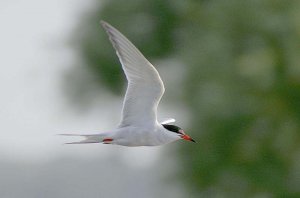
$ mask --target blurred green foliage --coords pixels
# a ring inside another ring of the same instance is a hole
[[[199,144],[190,146],[183,145],[178,162],[181,166],[179,179],[182,179],[192,197],[215,197],[300,197],[300,54],[300,1],[292,0],[250,0],[246,1],[234,0],[223,1],[191,0],[184,1],[178,0],[131,0],[123,1],[109,0],[97,4],[83,18],[74,37],[83,63],[99,84],[103,84],[114,93],[123,94],[120,90],[124,83],[124,78],[115,54],[105,34],[99,24],[100,19],[106,20],[124,33],[145,55],[149,60],[171,58],[183,64],[184,75],[181,89],[182,93],[176,102],[184,103],[190,115],[190,126],[186,129]],[[73,90],[82,96],[86,87],[80,85]],[[78,81],[75,74],[70,74],[70,80]]]

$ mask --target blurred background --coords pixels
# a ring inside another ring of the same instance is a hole
[[[118,1],[114,0],[99,1],[93,0],[12,1],[2,0],[0,4],[1,35],[0,39],[1,65],[0,80],[1,94],[0,117],[1,122],[0,139],[0,198],[27,197],[141,197],[145,198],[158,197],[174,198],[187,197],[300,197],[300,2],[295,0],[251,0],[246,1],[232,0],[225,1],[137,0]],[[104,31],[98,23],[101,19],[110,23],[127,36],[157,68],[165,84],[166,91],[159,108],[159,118],[175,117],[178,124],[199,143],[195,144],[181,141],[159,147],[130,148],[104,145],[63,145],[68,139],[55,135],[61,133],[96,133],[114,128],[119,122],[123,96],[126,88],[126,80],[116,55]]]

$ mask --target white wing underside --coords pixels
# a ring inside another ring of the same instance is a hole
[[[157,107],[162,96],[164,92],[164,86],[159,74],[152,64],[145,58],[142,54],[126,37],[113,27],[107,23],[103,21],[100,22],[106,31],[115,49],[123,68],[125,74],[128,81],[128,85],[126,93],[123,104],[122,116],[121,121],[119,127],[123,127],[132,125],[137,126],[148,124],[155,124],[157,121]]]

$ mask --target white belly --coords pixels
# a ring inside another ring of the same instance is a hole
[[[128,127],[120,128],[116,131],[115,132],[113,139],[114,139],[113,144],[121,145],[126,146],[133,146],[131,147],[140,146],[156,146],[164,144],[175,141],[175,140],[180,139],[174,134],[169,134],[169,132],[165,132],[163,128],[161,127],[151,127],[147,128],[141,127],[134,127],[130,126]]]

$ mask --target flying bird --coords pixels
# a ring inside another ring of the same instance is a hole
[[[84,140],[77,142],[71,142],[66,144],[76,144],[99,143],[119,145],[132,147],[141,146],[157,146],[172,142],[180,139],[195,142],[191,137],[185,134],[184,130],[177,126],[173,125],[176,120],[172,118],[159,123],[157,120],[157,108],[160,100],[165,90],[163,82],[158,72],[155,68],[131,42],[121,33],[115,28],[106,22],[101,20],[101,25],[106,31],[120,61],[128,82],[128,84],[123,104],[122,114],[119,126],[115,129],[110,131],[97,134],[86,135],[70,134],[63,134],[61,135],[77,136],[81,136],[85,138]]]

